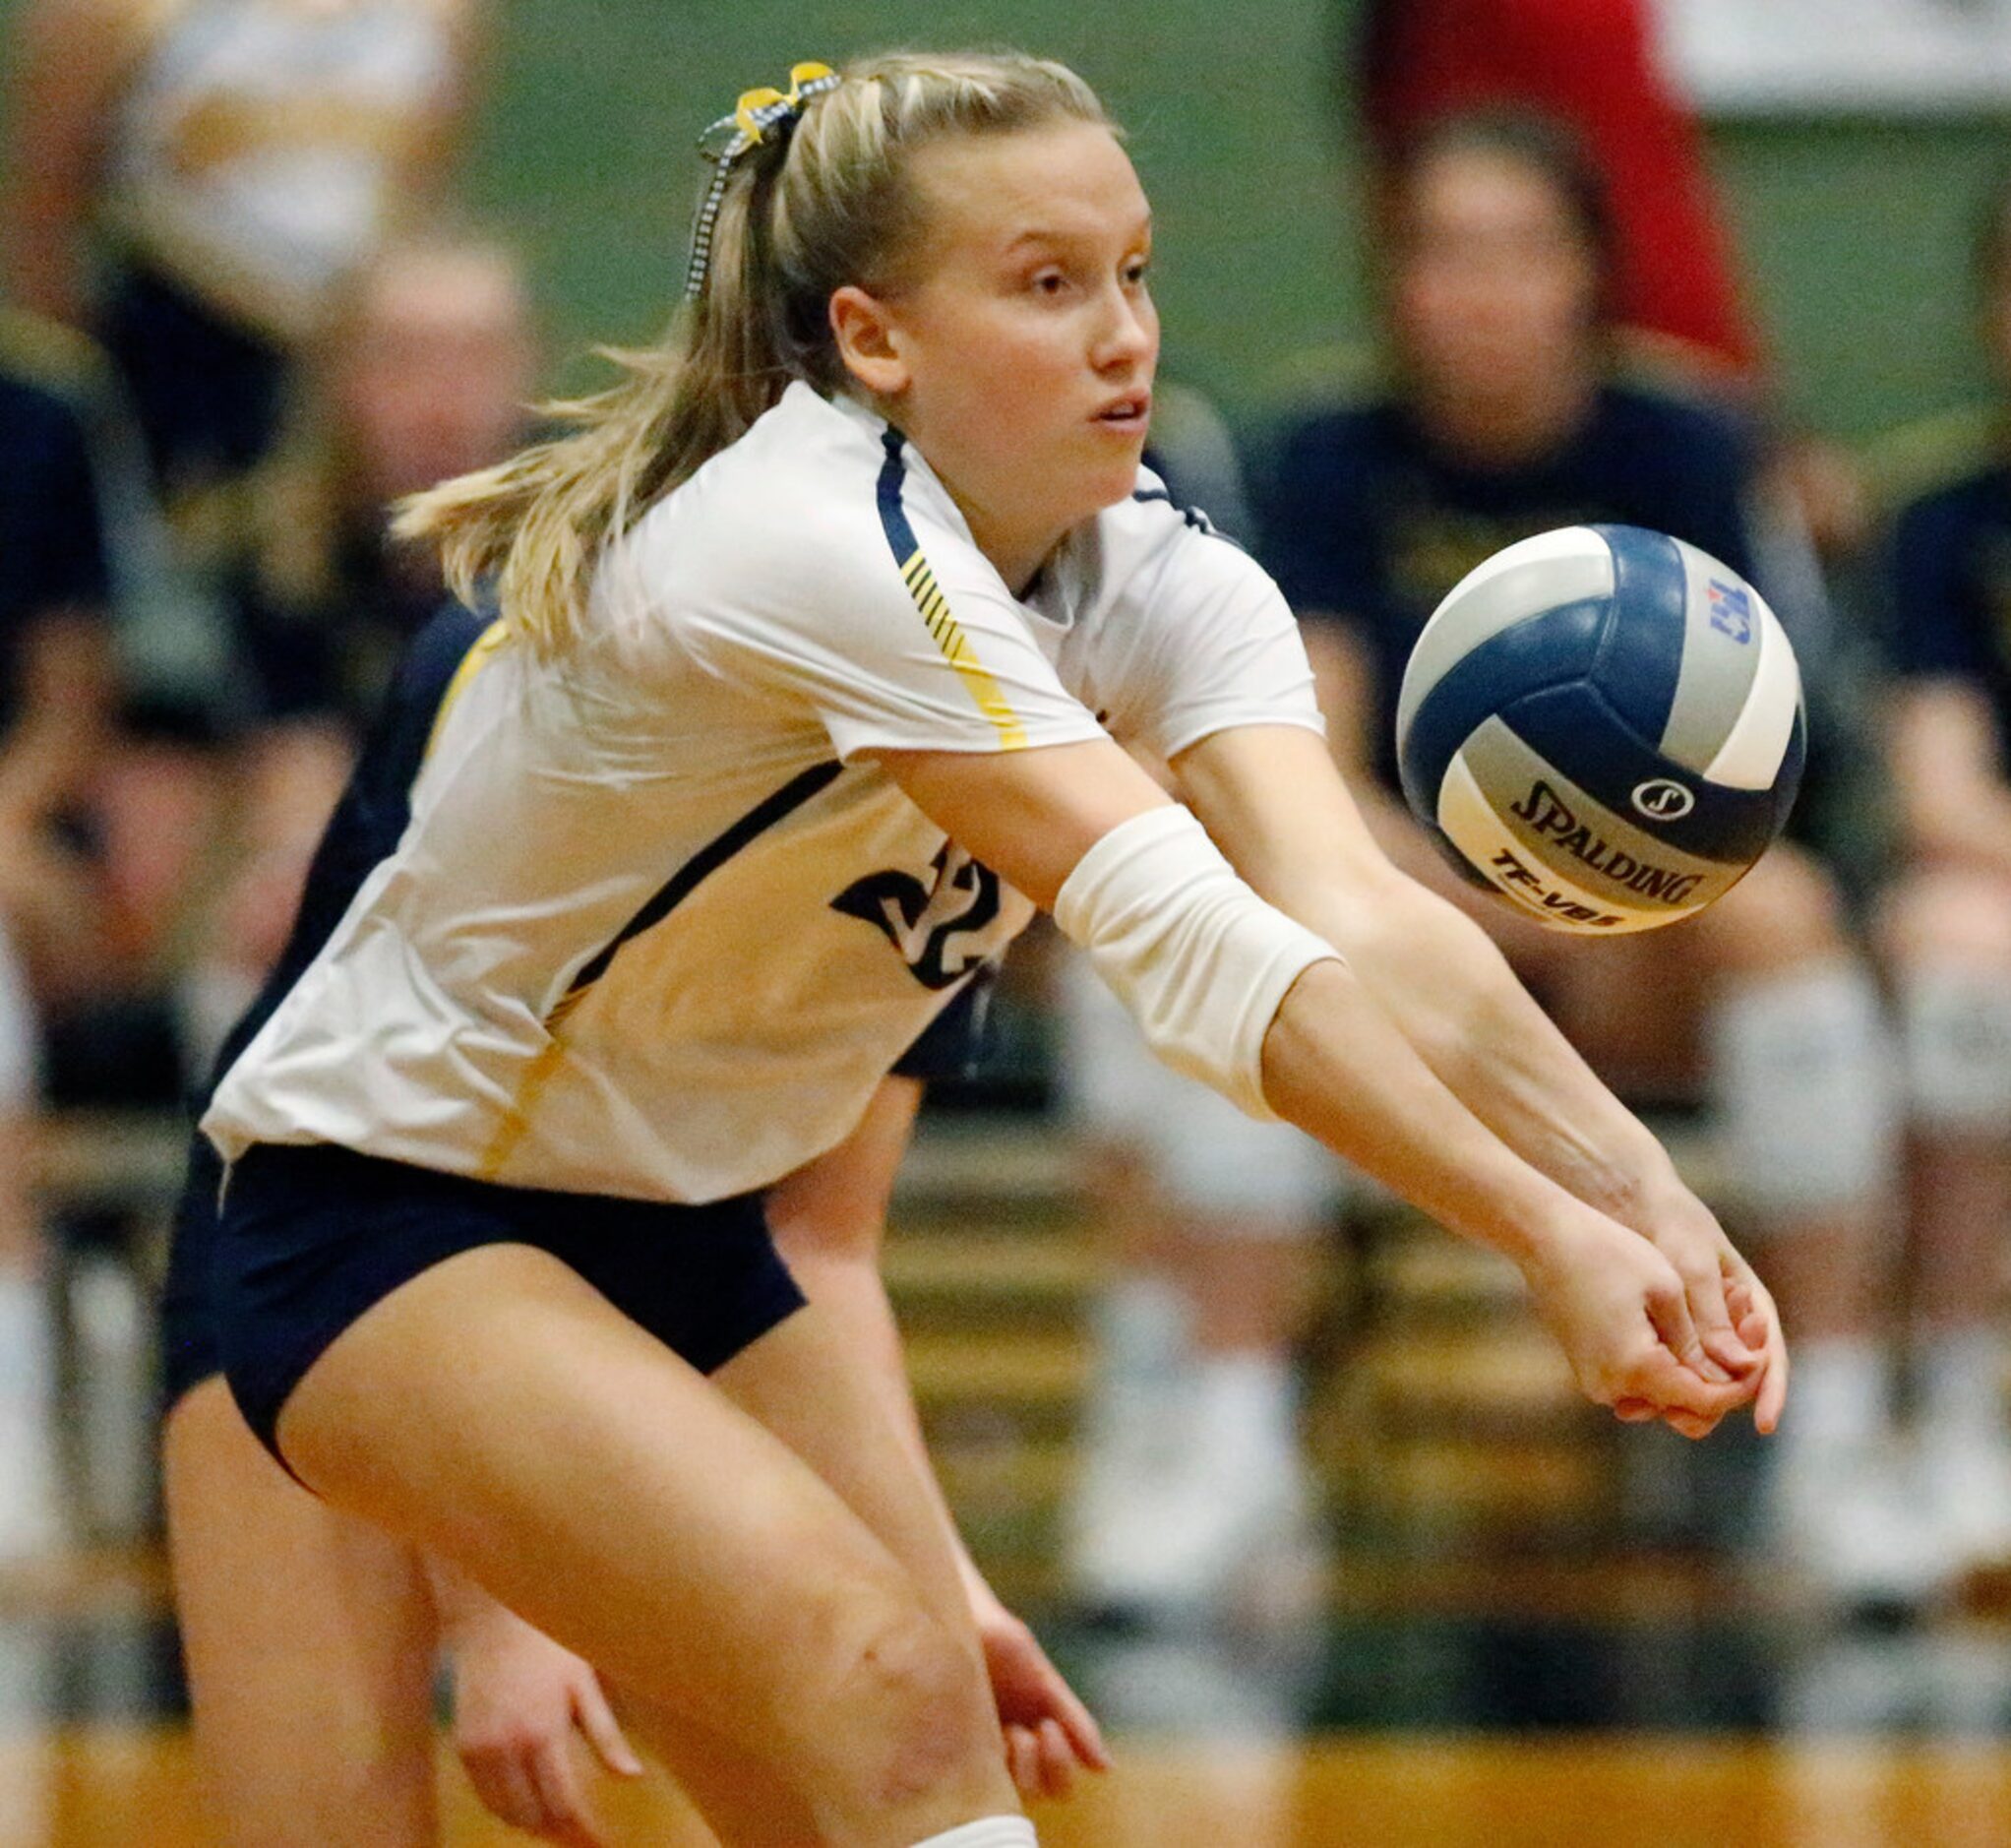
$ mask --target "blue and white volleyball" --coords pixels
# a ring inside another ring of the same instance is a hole
[[[1553,530],[1502,549],[1457,584],[1421,633],[1403,678],[1397,723],[1398,756],[1406,798],[1464,873],[1542,924],[1569,932],[1609,936],[1656,928],[1696,912],[1723,894],[1750,868],[1784,826],[1798,789],[1806,744],[1799,673],[1786,632],[1759,594],[1737,575],[1686,542],[1630,525],[1585,525]]]

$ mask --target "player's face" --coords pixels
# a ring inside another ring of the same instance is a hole
[[[371,501],[385,501],[501,460],[521,436],[524,403],[533,387],[534,346],[520,285],[510,265],[481,253],[419,255],[372,279],[349,336],[335,356],[331,382],[335,415],[362,491]]]
[[[1145,279],[1151,242],[1151,214],[1130,161],[1109,131],[1092,124],[1068,123],[1018,133],[945,141],[919,154],[912,175],[926,212],[923,245],[905,279],[886,296],[891,332],[905,370],[893,413],[961,504],[982,546],[1041,557],[1070,526],[1132,493],[1146,434],[1159,341],[1158,317]]]
[[[1391,309],[1397,340],[1412,371],[1429,389],[1490,398],[1551,389],[1557,377],[1590,360],[1599,286],[1597,258],[1567,203],[1549,176],[1510,155],[1464,149],[1432,156],[1412,176],[1402,206],[1391,277]]]

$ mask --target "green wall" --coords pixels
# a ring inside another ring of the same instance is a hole
[[[496,0],[500,30],[493,92],[468,173],[477,205],[514,224],[534,258],[562,345],[646,339],[662,321],[680,277],[689,206],[703,169],[691,149],[698,130],[748,86],[780,80],[792,60],[902,42],[1013,42],[1070,60],[1102,90],[1125,123],[1161,219],[1159,285],[1173,362],[1248,416],[1295,348],[1362,336],[1345,134],[1327,107],[1330,43],[1348,1],[1015,0],[843,4],[841,0]],[[1748,123],[1716,128],[1711,140],[1789,403],[1819,426],[1858,436],[1941,407],[1969,390],[1963,252],[1978,191],[2011,156],[2011,120],[1921,123]],[[1,29],[20,0],[0,0]]]

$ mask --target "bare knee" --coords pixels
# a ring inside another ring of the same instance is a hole
[[[1721,973],[1737,975],[1769,974],[1850,954],[1836,889],[1830,874],[1813,857],[1791,845],[1775,846],[1727,897],[1692,921],[1699,953]]]
[[[2011,975],[2011,883],[1981,872],[1949,869],[1920,873],[1903,882],[1887,900],[1880,914],[1878,933],[1881,949],[1896,969],[1959,966]]]
[[[839,1770],[850,1799],[864,1814],[896,1811],[943,1790],[968,1787],[1000,1762],[998,1743],[980,1664],[974,1650],[918,1602],[887,1603],[855,1629],[835,1658],[824,1712],[851,1715],[854,1743]]]

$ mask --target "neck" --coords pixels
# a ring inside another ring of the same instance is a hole
[[[1511,395],[1423,386],[1414,391],[1413,400],[1420,422],[1434,442],[1461,460],[1488,467],[1509,467],[1538,459],[1559,448],[1584,421],[1598,388],[1592,373],[1576,369],[1546,384],[1544,389]]]
[[[974,544],[995,567],[1014,598],[1022,596],[1065,535],[1067,528],[1033,527],[1024,517],[1014,517],[970,494],[939,471],[939,477],[970,528]]]

